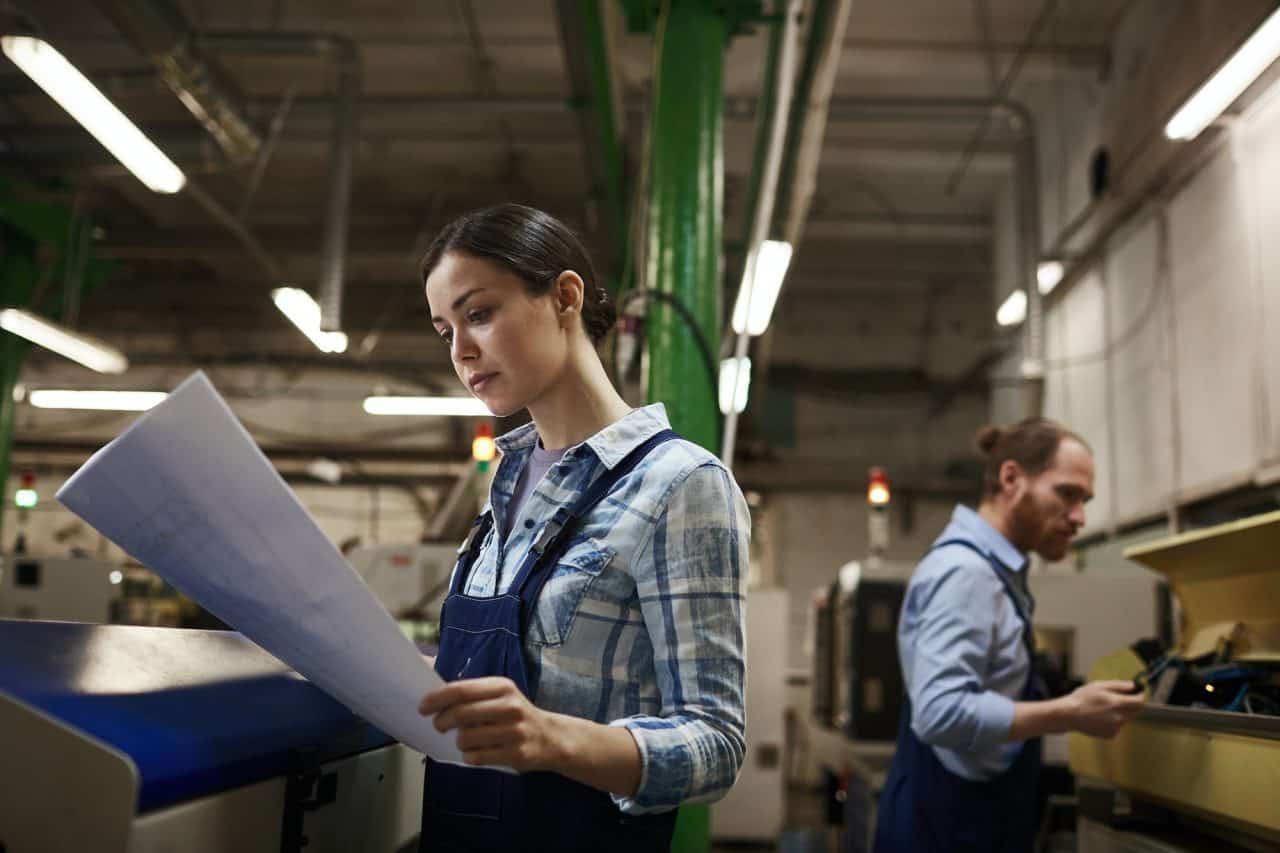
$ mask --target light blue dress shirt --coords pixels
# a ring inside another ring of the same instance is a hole
[[[965,545],[951,544],[932,550],[917,566],[906,593],[898,631],[899,654],[912,707],[911,727],[917,737],[932,748],[946,769],[970,780],[987,780],[1009,768],[1023,744],[1006,742],[1017,700],[1026,683],[1031,664],[1024,639],[1024,625],[1003,583],[980,554]],[[985,556],[997,561],[1012,573],[1025,613],[1030,617],[1035,602],[1024,591],[1027,558],[972,509],[957,505],[951,521],[936,542],[958,539],[972,543]]]

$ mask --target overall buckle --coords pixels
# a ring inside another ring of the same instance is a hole
[[[545,523],[531,547],[540,556],[545,553],[547,549],[561,534],[569,525],[573,518],[572,512],[561,506],[555,513],[552,518]]]

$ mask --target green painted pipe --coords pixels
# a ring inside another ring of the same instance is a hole
[[[723,64],[730,24],[713,0],[669,0],[660,12],[657,24],[651,124],[650,196],[646,226],[646,283],[680,301],[694,318],[709,346],[713,364],[718,359],[722,285],[721,266],[723,203]],[[648,400],[665,402],[674,428],[686,438],[718,454],[719,430],[718,388],[701,364],[705,358],[693,330],[678,311],[658,300],[651,300],[647,322]]]

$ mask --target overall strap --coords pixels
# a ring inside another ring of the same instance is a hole
[[[929,553],[944,547],[955,545],[965,547],[981,556],[997,577],[1014,605],[1015,611],[1023,626],[1023,640],[1031,662],[1035,659],[1035,641],[1031,618],[1025,611],[1008,569],[990,556],[971,541],[963,538],[952,538],[935,543],[930,549]]]
[[[449,595],[461,594],[465,588],[466,579],[475,563],[481,547],[493,525],[493,514],[491,509],[485,509],[474,521],[466,539],[457,551],[461,556],[456,568],[450,586]]]
[[[619,481],[632,471],[654,448],[666,442],[679,439],[679,435],[668,429],[657,433],[628,453],[617,465],[601,474],[569,507],[559,507],[551,519],[546,522],[533,543],[510,587],[510,592],[520,596],[527,610],[536,600],[549,573],[538,569],[555,563],[567,547],[575,530],[585,516],[610,493]]]

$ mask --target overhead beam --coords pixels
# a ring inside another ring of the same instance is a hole
[[[960,380],[946,380],[932,376],[920,368],[833,369],[812,367],[793,363],[776,363],[770,366],[771,379],[793,393],[829,396],[835,394],[847,399],[854,399],[861,395],[887,396],[916,395],[948,395],[948,399],[963,395],[986,394],[990,385],[985,375],[967,376]]]
[[[735,477],[743,489],[769,494],[806,493],[866,493],[865,470],[834,464],[829,460],[819,461],[789,460],[772,461],[739,461],[734,468]],[[914,474],[893,472],[893,493],[900,499],[906,496],[944,500],[971,500],[977,497],[982,484],[964,479],[954,479],[922,472]]]
[[[264,453],[275,462],[310,462],[320,455],[338,461],[354,459],[369,463],[415,464],[424,466],[424,472],[433,476],[455,476],[470,465],[471,448],[461,446],[429,449],[407,448],[380,448],[360,449],[336,443],[317,443],[305,446],[295,444],[285,447],[276,447],[267,442],[262,445]],[[51,459],[86,458],[101,448],[101,444],[95,441],[76,439],[57,441],[18,437],[14,445],[15,451],[32,456],[45,456]]]
[[[319,445],[312,449],[274,447],[267,445],[261,448],[278,473],[290,484],[323,487],[331,485],[306,472],[306,467],[319,457],[330,459],[344,466],[341,481],[335,486],[352,487],[386,486],[391,487],[423,487],[442,491],[450,488],[471,470],[470,448],[428,451],[367,451],[354,453],[348,448]],[[17,465],[42,475],[69,475],[79,469],[105,442],[81,441],[46,442],[20,439],[15,442],[13,455]]]
[[[972,217],[935,217],[839,216],[824,215],[811,217],[807,224],[806,234],[809,239],[868,239],[893,242],[910,242],[976,243],[988,247],[994,236],[994,227],[990,220]]]

